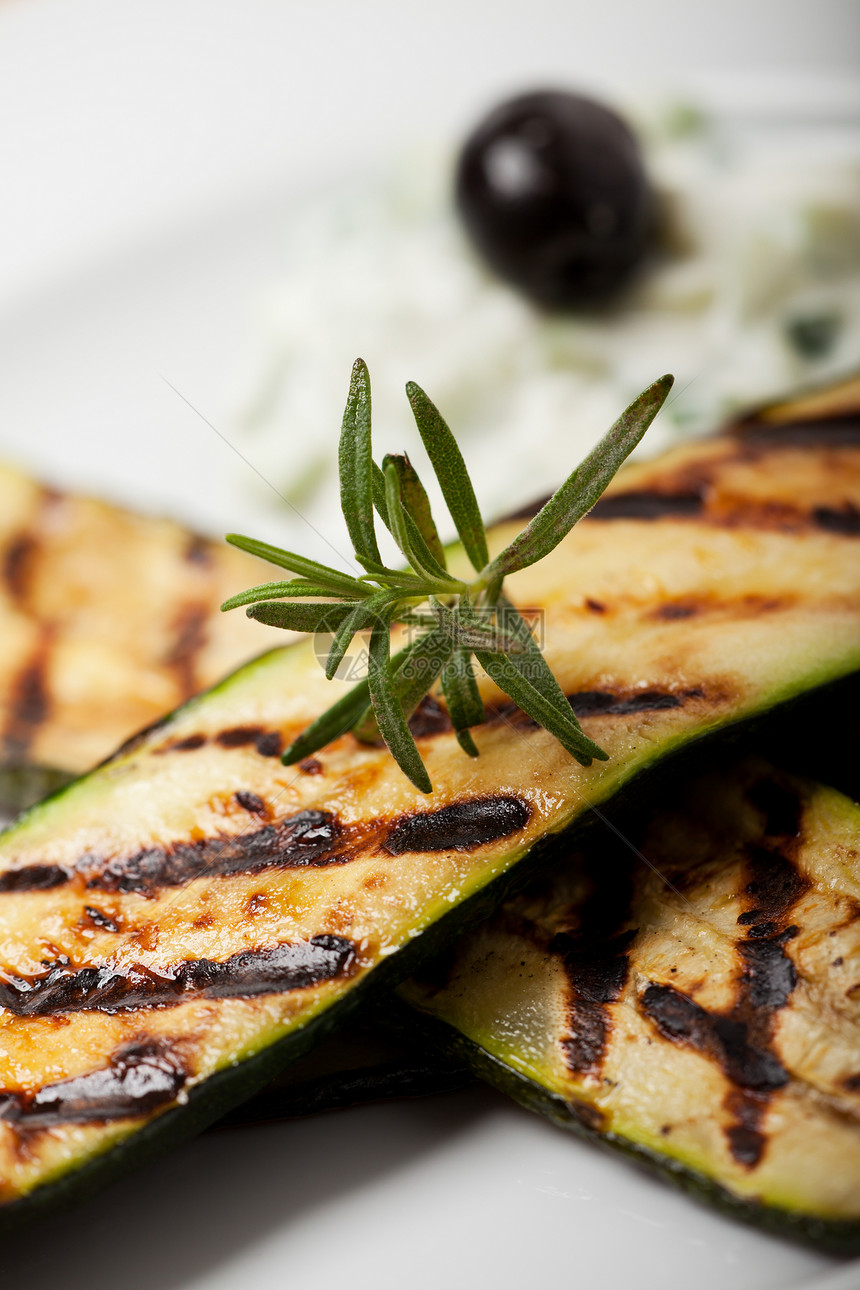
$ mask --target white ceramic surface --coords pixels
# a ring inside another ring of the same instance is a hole
[[[60,482],[180,516],[216,532],[229,527],[266,533],[241,474],[249,469],[217,434],[255,290],[278,266],[278,248],[295,198],[392,145],[415,130],[461,122],[500,89],[557,78],[618,86],[627,78],[683,76],[703,87],[742,83],[751,99],[805,67],[839,76],[850,70],[854,3],[688,5],[680,0],[647,7],[610,0],[585,16],[571,4],[438,3],[428,9],[399,4],[218,2],[6,0],[0,7],[0,452]],[[502,1290],[543,1283],[603,1290],[630,1284],[663,1290],[800,1290],[804,1286],[860,1287],[860,1269],[831,1268],[832,1261],[725,1221],[608,1154],[589,1149],[485,1090],[435,1099],[373,1107],[267,1128],[211,1134],[123,1182],[92,1204],[44,1225],[41,1236],[6,1243],[0,1258],[0,1287],[75,1290],[216,1290],[337,1284],[360,1290],[486,1285]],[[313,551],[316,539],[293,517],[284,528]],[[331,395],[335,423],[344,392]]]

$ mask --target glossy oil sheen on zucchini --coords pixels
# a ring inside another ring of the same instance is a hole
[[[278,640],[276,631],[218,611],[221,601],[239,586],[264,578],[267,567],[253,557],[192,533],[170,521],[133,514],[121,508],[47,487],[6,466],[0,468],[0,799],[17,806],[41,781],[83,773],[111,753],[124,739]]]
[[[0,1188],[8,1223],[61,1196],[79,1196],[132,1161],[204,1126],[254,1092],[363,995],[365,986],[392,984],[490,897],[496,901],[511,869],[543,839],[566,832],[643,770],[689,742],[855,670],[860,662],[860,457],[856,417],[811,424],[789,420],[690,445],[622,474],[596,509],[546,561],[508,580],[518,604],[544,613],[546,655],[587,730],[610,753],[610,761],[582,768],[487,683],[488,720],[475,733],[481,756],[471,760],[460,751],[439,701],[421,705],[414,726],[436,792],[427,798],[412,788],[388,753],[345,736],[300,766],[284,768],[279,750],[333,699],[309,641],[269,653],[169,716],[92,773],[23,817],[0,841]],[[513,521],[491,532],[496,550],[518,530]]]
[[[751,760],[675,788],[655,810],[628,823],[624,841],[607,831],[570,855],[458,944],[439,982],[410,983],[402,989],[413,1006],[446,1026],[450,1050],[470,1056],[477,1072],[548,1118],[628,1150],[740,1216],[846,1251],[860,1246],[860,806],[837,793]]]

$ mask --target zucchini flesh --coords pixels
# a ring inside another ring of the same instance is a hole
[[[471,1060],[475,1072],[556,1122],[630,1152],[736,1215],[841,1251],[860,1249],[860,806],[835,791],[781,772],[757,758],[674,787],[670,798],[625,825],[625,842],[606,831],[561,862],[459,943],[436,980],[410,981],[400,992],[418,1013],[437,1024],[431,1033],[445,1050]]]
[[[0,1197],[8,1223],[62,1196],[77,1197],[135,1160],[213,1122],[294,1059],[372,985],[391,985],[490,897],[496,901],[510,871],[540,843],[568,831],[644,769],[690,742],[855,670],[860,662],[860,578],[856,517],[860,508],[860,453],[857,418],[817,424],[759,424],[681,449],[623,473],[597,508],[546,561],[509,579],[511,598],[544,616],[546,655],[588,733],[610,752],[610,761],[583,768],[485,683],[488,721],[474,733],[482,756],[464,757],[438,700],[420,707],[414,725],[436,792],[426,799],[404,779],[386,750],[360,745],[348,734],[299,767],[282,767],[279,751],[333,699],[308,641],[264,655],[132,741],[107,763],[23,816],[0,840]],[[521,525],[511,522],[491,532],[493,550],[505,545]]]
[[[0,631],[4,652],[0,669],[0,805],[16,808],[31,801],[111,754],[120,742],[271,644],[283,644],[283,636],[237,615],[221,615],[219,604],[239,586],[259,581],[268,567],[253,557],[193,533],[168,520],[137,515],[121,508],[47,487],[8,466],[0,465]]]

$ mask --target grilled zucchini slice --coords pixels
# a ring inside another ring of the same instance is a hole
[[[440,701],[423,704],[415,728],[436,792],[428,799],[413,789],[387,753],[345,736],[302,765],[286,769],[279,750],[333,699],[308,641],[266,654],[134,740],[100,768],[26,814],[0,840],[0,1192],[6,1224],[64,1196],[76,1198],[139,1158],[211,1123],[298,1056],[373,986],[391,985],[503,890],[512,869],[546,839],[568,832],[643,770],[700,737],[771,709],[781,701],[852,672],[860,666],[860,562],[857,557],[860,462],[857,422],[754,425],[631,468],[548,560],[509,579],[511,597],[544,618],[546,655],[588,732],[610,753],[610,760],[584,769],[486,683],[488,721],[476,731],[479,759],[461,753]],[[520,525],[508,522],[490,534],[495,550],[508,542]]]
[[[223,616],[218,607],[237,587],[264,578],[266,567],[258,559],[195,534],[170,521],[137,515],[118,507],[42,485],[10,467],[0,465],[0,636],[3,646],[0,668],[0,806],[18,807],[110,755],[122,741],[271,644],[283,644],[274,629],[262,629],[239,615]]]
[[[560,1125],[625,1150],[733,1214],[837,1250],[860,1249],[860,807],[845,796],[752,759],[674,788],[670,799],[627,825],[624,842],[607,831],[568,857],[458,944],[439,978],[402,986],[403,997],[428,1020],[447,1054],[470,1058],[475,1072]]]
[[[236,1107],[218,1122],[215,1128],[264,1123],[334,1110],[374,1101],[425,1096],[455,1090],[475,1081],[469,1065],[461,1058],[445,1056],[423,1042],[419,1036],[397,1031],[362,1015],[354,1023],[343,1026],[303,1058],[291,1064],[284,1073],[249,1100]],[[387,1009],[388,1000],[383,1000],[379,1008]]]

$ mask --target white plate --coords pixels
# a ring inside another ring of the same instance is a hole
[[[385,2],[359,6],[198,3],[61,4],[41,0],[0,10],[0,137],[6,160],[0,218],[0,452],[65,485],[99,491],[142,508],[168,511],[211,530],[266,528],[241,477],[248,468],[212,428],[168,387],[166,377],[218,428],[224,408],[225,388],[255,291],[277,267],[280,240],[293,197],[361,162],[354,149],[364,133],[375,156],[400,133],[465,116],[498,89],[559,75],[592,81],[611,66],[610,37],[626,7],[615,0],[582,28],[579,7],[541,1],[523,6],[437,4],[433,12]],[[210,1134],[122,1182],[100,1199],[3,1247],[0,1286],[93,1290],[235,1290],[250,1286],[347,1284],[354,1290],[483,1285],[509,1290],[541,1281],[600,1290],[617,1288],[791,1290],[830,1270],[833,1261],[732,1224],[670,1190],[622,1160],[582,1145],[487,1090],[363,1109],[273,1127]],[[771,39],[781,4],[744,4],[749,57],[785,73],[806,42],[836,69],[844,65],[849,8],[834,1],[781,35],[782,66]],[[703,72],[718,70],[734,46],[730,26],[693,30],[687,5],[667,3],[660,13],[676,22],[674,53],[627,7],[636,38],[622,49],[621,71],[629,71],[643,54],[666,76],[679,52]],[[335,425],[343,391],[331,394]]]

